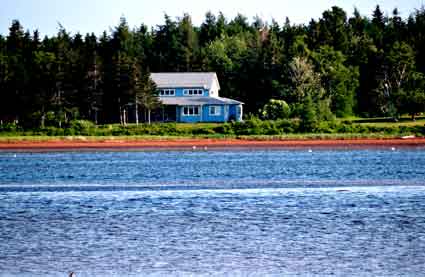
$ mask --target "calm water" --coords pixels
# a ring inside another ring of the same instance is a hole
[[[47,153],[0,153],[0,276],[18,275],[33,276],[65,276],[70,271],[75,271],[78,276],[109,276],[113,275],[158,276],[216,275],[237,276],[328,275],[347,276],[425,276],[425,149],[395,150],[315,151],[218,151]]]

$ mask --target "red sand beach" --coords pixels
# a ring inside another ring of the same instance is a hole
[[[137,149],[143,150],[148,149],[205,149],[250,148],[254,149],[259,148],[358,148],[375,148],[398,147],[425,147],[425,138],[415,138],[403,139],[325,139],[297,140],[293,139],[283,140],[270,140],[226,139],[194,139],[156,140],[101,140],[97,141],[89,140],[59,140],[37,141],[8,141],[0,142],[0,150],[40,151],[59,150],[72,150],[107,149],[114,150]]]

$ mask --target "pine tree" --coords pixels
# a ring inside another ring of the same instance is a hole
[[[199,36],[199,42],[200,46],[204,46],[207,45],[213,41],[218,37],[217,22],[216,18],[210,11],[206,13],[204,22],[201,24]]]
[[[300,115],[301,120],[300,127],[301,131],[306,132],[312,132],[316,129],[318,122],[316,111],[311,95],[307,95],[303,100],[301,108],[301,117]]]
[[[24,34],[22,26],[18,20],[14,20],[10,28],[6,43],[7,61],[7,77],[5,95],[4,101],[8,102],[5,113],[15,121],[18,121],[21,109],[21,100],[25,93],[27,70],[25,67],[23,52],[24,46]]]
[[[177,63],[178,65],[177,70],[183,72],[188,72],[192,71],[198,46],[198,42],[196,34],[194,30],[190,16],[187,14],[185,14],[178,24],[178,30],[179,46],[177,50],[178,55],[178,59]]]
[[[143,109],[147,112],[147,120],[148,124],[151,124],[151,112],[161,106],[161,103],[158,96],[158,90],[156,85],[150,77],[150,73],[147,71],[139,73],[140,78],[136,81],[135,91],[136,103],[140,104]]]

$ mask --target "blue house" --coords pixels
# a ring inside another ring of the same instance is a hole
[[[232,99],[224,98],[219,96],[220,87],[216,73],[152,73],[151,78],[156,84],[159,90],[159,98],[164,106],[162,118],[166,121],[185,122],[214,122],[241,121],[243,111],[242,107],[243,103]]]

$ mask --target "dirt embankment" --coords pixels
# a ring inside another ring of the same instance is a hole
[[[0,150],[35,151],[74,150],[107,149],[114,150],[137,149],[143,150],[146,149],[189,149],[196,150],[238,148],[254,149],[263,148],[280,148],[284,149],[309,148],[376,148],[411,147],[425,147],[425,138],[410,138],[408,139],[340,139],[306,140],[295,140],[291,139],[285,140],[270,140],[228,139],[187,139],[165,140],[101,140],[97,141],[89,140],[59,140],[37,141],[14,141],[0,142]]]

